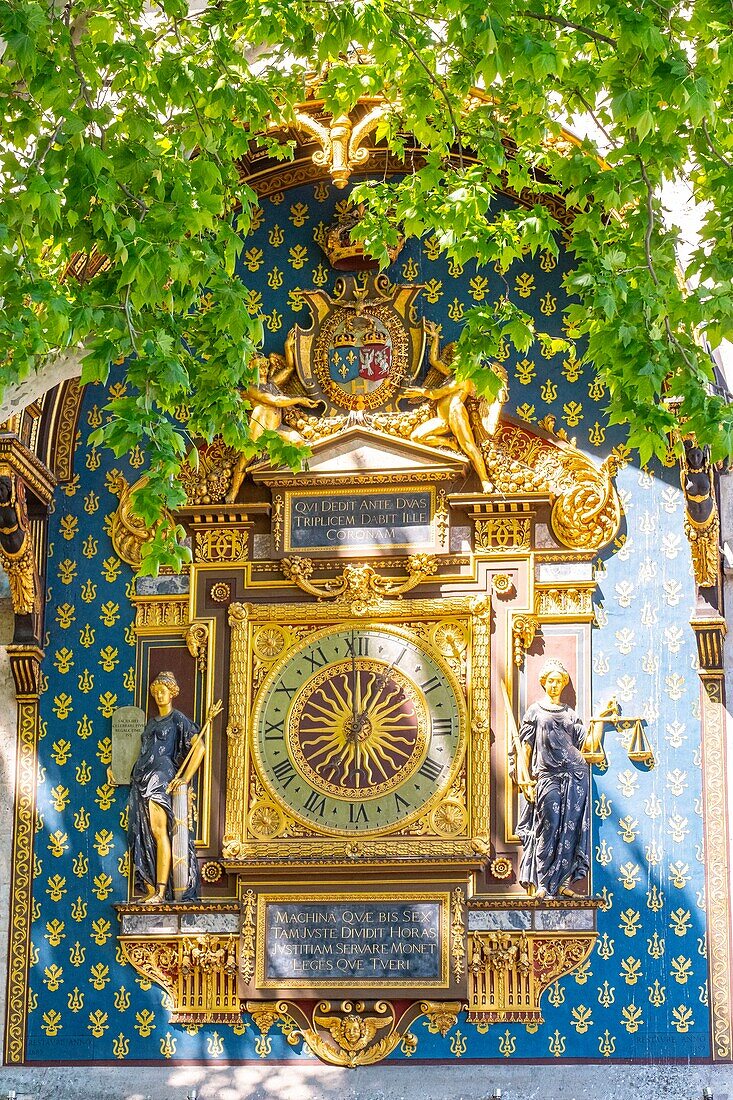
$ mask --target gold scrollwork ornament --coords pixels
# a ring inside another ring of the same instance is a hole
[[[189,624],[184,633],[184,638],[189,652],[196,661],[197,666],[200,671],[205,671],[207,665],[209,633],[209,626],[205,623],[197,622],[193,622]]]

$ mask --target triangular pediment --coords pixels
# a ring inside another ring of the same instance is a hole
[[[410,475],[448,474],[457,477],[465,475],[470,461],[461,453],[436,448],[384,433],[365,425],[354,425],[310,444],[311,454],[304,472],[308,477],[349,478],[387,473]],[[279,478],[291,472],[284,469],[276,470],[265,466],[252,471],[254,480],[267,482],[274,475]],[[290,475],[297,481],[298,475]]]

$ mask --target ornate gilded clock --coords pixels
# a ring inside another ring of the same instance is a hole
[[[378,619],[349,617],[334,621],[334,607],[296,607],[239,605],[231,609],[232,647],[227,825],[223,857],[237,861],[264,863],[333,858],[408,856],[412,859],[434,859],[438,855],[477,863],[486,833],[487,800],[475,795],[476,770],[488,759],[488,744],[476,743],[488,701],[484,674],[472,674],[469,655],[476,652],[477,633],[487,632],[482,648],[488,653],[487,615],[462,599],[442,603],[439,617],[426,615],[426,603],[387,601]]]

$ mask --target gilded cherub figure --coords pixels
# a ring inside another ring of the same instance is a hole
[[[464,454],[469,458],[480,480],[483,492],[489,492],[491,487],[483,454],[475,436],[466,405],[469,399],[478,397],[475,385],[471,379],[457,380],[452,367],[458,345],[454,342],[446,344],[440,353],[440,329],[430,321],[424,325],[431,337],[428,355],[430,366],[446,379],[445,383],[436,387],[413,386],[406,389],[404,396],[409,399],[425,398],[434,405],[433,417],[413,429],[410,438],[415,442],[440,446],[446,442],[445,436],[453,436]],[[491,368],[501,379],[502,387],[491,403],[482,397],[479,402],[479,412],[484,430],[489,438],[495,433],[501,409],[508,396],[508,382],[506,372],[501,365],[494,363]]]
[[[305,444],[302,435],[283,424],[283,410],[293,407],[317,408],[319,402],[303,396],[288,397],[280,388],[291,376],[295,368],[290,337],[286,343],[284,357],[274,352],[267,356],[257,356],[252,362],[258,373],[258,383],[251,385],[243,392],[243,396],[252,404],[249,420],[251,441],[256,442],[267,431],[273,431],[286,441],[298,445]],[[230,503],[236,500],[247,470],[258,456],[241,454],[236,462],[227,499]]]

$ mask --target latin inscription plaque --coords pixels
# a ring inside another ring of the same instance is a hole
[[[259,896],[257,985],[267,987],[419,986],[445,988],[449,983],[447,960],[448,936],[448,897],[441,895],[390,896],[372,895],[347,896],[339,895],[323,900],[301,900],[292,896]]]
[[[409,548],[432,547],[434,543],[432,523],[434,510],[433,491],[429,489],[330,494],[294,493],[288,495],[287,549],[331,550],[339,547],[369,549],[384,547]]]
[[[112,752],[111,769],[115,782],[120,785],[130,784],[131,773],[140,751],[141,736],[146,724],[145,712],[141,708],[133,706],[124,706],[115,709],[112,716]]]

